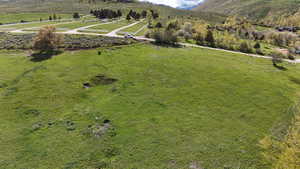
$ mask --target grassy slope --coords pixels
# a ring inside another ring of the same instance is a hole
[[[123,20],[113,23],[100,25],[88,28],[94,30],[100,29],[98,30],[105,30],[109,32],[119,28],[130,24],[134,22],[133,20],[130,21],[126,20]]]
[[[160,47],[148,45],[135,45],[128,47],[109,49],[102,49],[102,55],[97,55],[97,50],[89,50],[66,52],[49,60],[41,62],[31,62],[26,56],[26,52],[0,52],[0,117],[0,168],[40,168],[94,168],[106,165],[109,168],[168,168],[177,169],[188,168],[192,162],[200,163],[206,168],[213,169],[222,168],[226,165],[243,168],[264,168],[260,162],[260,152],[257,145],[260,139],[276,130],[271,130],[287,122],[291,114],[288,110],[296,99],[295,92],[300,88],[289,79],[297,78],[300,70],[300,66],[288,65],[288,71],[279,71],[270,65],[270,61],[250,58],[246,56],[202,49],[195,49],[185,48],[181,49]],[[117,132],[115,137],[108,133],[98,139],[84,134],[89,125],[100,124],[105,119],[109,119]],[[119,79],[117,83],[111,85],[94,87],[87,90],[82,88],[82,84],[99,73]],[[67,121],[74,121],[76,129],[71,131],[67,131]],[[43,124],[39,130],[32,130],[37,123]],[[49,126],[49,122],[55,123]]]
[[[16,13],[18,14],[12,13],[0,13],[0,23],[4,24],[7,23],[18,23],[22,20],[27,21],[39,21],[40,19],[40,18],[44,20],[48,20],[50,15],[51,17],[52,15],[53,14],[45,13]],[[72,17],[70,14],[56,14],[57,18],[60,17],[63,19],[68,19]]]
[[[94,4],[82,3],[78,3],[78,0],[61,0],[41,1],[31,0],[15,0],[17,1],[12,1],[5,3],[0,3],[0,11],[4,13],[14,13],[18,10],[18,13],[23,12],[28,12],[33,13],[31,12],[55,13],[68,13],[79,12],[83,14],[89,14],[90,9],[101,8],[107,8],[116,10],[121,9],[125,13],[132,9],[137,11],[153,9],[159,11],[161,16],[167,18],[167,16],[181,16],[185,17],[192,16],[199,18],[208,20],[211,22],[220,22],[224,20],[224,16],[219,14],[204,12],[199,12],[197,13],[192,11],[184,10],[180,10],[165,6],[155,5],[148,3],[134,2],[136,3],[113,3],[105,2],[107,3],[96,1],[98,2]]]
[[[220,13],[225,14],[239,14],[244,16],[248,16],[254,18],[261,19],[269,14],[276,15],[280,15],[282,14],[293,13],[300,9],[300,0],[224,0],[205,0],[204,3],[194,10],[203,11],[211,11]]]
[[[145,20],[133,26],[126,29],[120,31],[119,34],[121,34],[128,33],[133,34],[140,30],[140,29],[146,25],[147,25],[147,21]],[[140,33],[139,31],[138,33]]]

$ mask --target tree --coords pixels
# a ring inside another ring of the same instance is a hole
[[[131,17],[129,13],[126,17],[126,20],[129,21],[131,20]]]
[[[251,53],[252,51],[251,46],[245,41],[241,43],[240,46],[240,51],[246,53]]]
[[[80,17],[80,16],[78,12],[74,12],[76,13],[73,13],[73,18],[75,19],[79,19]]]
[[[117,12],[117,16],[120,17],[122,16],[122,14],[121,10],[118,10]]]
[[[213,33],[211,30],[208,30],[206,37],[205,38],[206,43],[207,41],[208,46],[213,47],[215,47],[215,41]]]
[[[272,62],[275,67],[279,67],[278,66],[277,64],[281,63],[283,61],[284,57],[284,55],[282,53],[278,52],[274,52],[271,54],[272,60]]]
[[[33,49],[41,51],[39,52],[41,53],[45,52],[47,53],[55,51],[63,41],[63,36],[55,33],[56,28],[53,26],[46,26],[42,28],[41,28],[38,33],[36,37],[34,39],[33,45]]]
[[[57,18],[56,14],[53,14],[53,20],[56,20]]]
[[[158,22],[155,26],[157,28],[162,28],[163,27],[161,23],[162,22]]]
[[[141,14],[143,18],[146,18],[147,16],[147,11],[143,10]]]
[[[194,40],[195,40],[197,45],[204,45],[205,43],[205,39],[201,32],[198,32],[194,38]]]
[[[255,49],[260,49],[261,47],[260,43],[258,42],[256,42],[256,44],[254,46]]]
[[[159,44],[176,45],[177,41],[178,43],[177,33],[176,35],[175,31],[164,29],[166,30],[155,30],[153,33],[153,38],[154,38],[156,43]]]

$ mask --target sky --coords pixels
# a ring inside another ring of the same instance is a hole
[[[170,6],[176,8],[188,8],[193,7],[199,4],[202,0],[141,0],[139,1],[144,1],[151,2],[157,4],[161,4]]]

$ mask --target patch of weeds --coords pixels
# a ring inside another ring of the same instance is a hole
[[[32,131],[36,131],[42,128],[43,126],[44,125],[40,122],[33,124],[32,127]]]
[[[68,131],[72,131],[76,129],[75,123],[71,121],[67,121],[66,124],[66,128]]]
[[[112,137],[116,136],[116,132],[115,130],[112,126],[109,119],[105,119],[102,124],[99,124],[99,122],[95,123],[97,124],[89,125],[87,129],[83,131],[83,134],[88,136],[91,137],[99,138],[105,135]],[[95,119],[98,121],[99,121],[99,119]]]
[[[111,158],[120,154],[119,150],[115,147],[111,145],[107,146],[101,151],[104,153],[105,157],[110,158]]]
[[[12,88],[8,88],[4,94],[4,96],[10,96],[18,92],[18,88],[16,87],[10,87]]]

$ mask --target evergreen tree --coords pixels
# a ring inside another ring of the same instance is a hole
[[[129,14],[126,16],[126,20],[130,21],[131,20],[131,16]]]

